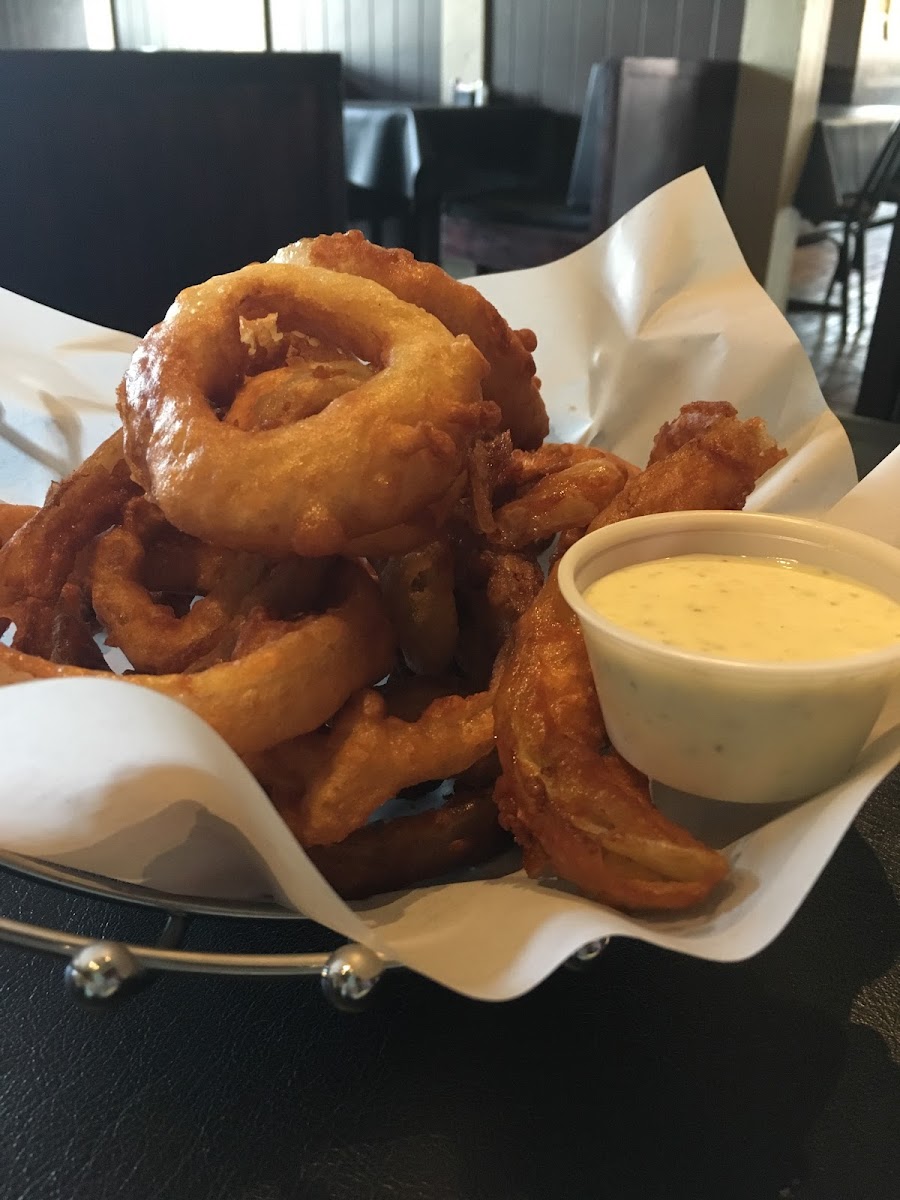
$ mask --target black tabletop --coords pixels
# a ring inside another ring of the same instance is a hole
[[[344,1015],[327,1006],[314,980],[244,980],[166,976],[120,1007],[99,1013],[78,1009],[62,989],[60,961],[5,948],[0,951],[0,1198],[6,1200],[263,1200],[391,1198],[395,1200],[657,1200],[896,1200],[900,1186],[900,772],[874,794],[793,921],[770,948],[745,964],[711,964],[619,940],[585,973],[561,971],[524,999],[497,1006],[464,1000],[406,972],[388,974],[368,1011]],[[147,939],[151,918],[0,876],[3,914],[94,934]],[[227,949],[322,949],[336,944],[332,936],[300,922],[272,928],[199,921],[190,943]]]
[[[850,196],[860,191],[878,154],[900,117],[900,106],[886,105],[864,105],[860,106],[822,105],[819,110],[813,131],[807,158],[793,203],[805,218],[815,223],[837,220],[841,203]]]
[[[620,940],[584,975],[562,971],[522,1000],[496,1006],[467,1001],[405,972],[386,976],[371,1009],[359,1015],[338,1014],[325,1003],[315,982],[166,977],[119,1008],[100,1014],[78,1010],[63,992],[58,962],[12,950],[0,954],[0,1114],[0,1196],[7,1200],[152,1200],[292,1200],[296,1197],[467,1200],[564,1197],[685,1200],[849,1200],[900,1195],[900,816],[900,776],[875,794],[791,925],[768,950],[745,964],[717,966]],[[4,908],[60,925],[86,922],[94,929],[147,937],[139,919],[109,927],[102,906],[6,883]],[[198,940],[240,949],[248,935],[228,927]],[[258,934],[253,944],[286,949],[296,933]],[[306,932],[309,949],[333,943],[325,934]]]

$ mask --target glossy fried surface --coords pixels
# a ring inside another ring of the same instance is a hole
[[[494,726],[491,695],[485,692],[466,697],[455,695],[436,698],[413,723],[388,715],[384,698],[375,690],[360,691],[336,716],[331,729],[275,748],[268,754],[251,762],[251,767],[271,793],[282,813],[290,813],[289,825],[304,846],[338,843],[366,822],[379,806],[413,784],[455,776],[489,753],[493,747]]]
[[[433,314],[453,335],[468,335],[491,367],[483,386],[485,399],[497,404],[502,414],[502,427],[509,429],[513,444],[529,449],[538,447],[549,431],[549,420],[535,377],[533,354],[537,342],[531,330],[513,331],[493,305],[474,288],[456,280],[434,264],[418,262],[408,250],[383,248],[368,242],[358,230],[301,240],[279,251],[272,261],[314,266],[374,280],[397,296]]]
[[[339,566],[332,581],[325,611],[300,618],[278,638],[236,660],[223,661],[195,673],[117,676],[123,683],[143,686],[177,699],[204,719],[240,754],[252,754],[321,726],[357,690],[383,677],[390,668],[396,643],[376,584],[362,566],[348,561]],[[34,679],[85,675],[92,672],[0,645],[0,685]]]
[[[575,884],[587,894],[621,908],[670,910],[688,907],[703,900],[728,871],[724,858],[663,817],[651,804],[647,781],[608,747],[602,715],[578,621],[561,597],[553,570],[535,603],[518,623],[497,671],[495,705],[497,743],[503,773],[494,790],[502,821],[522,846],[530,874],[550,873]],[[682,509],[740,509],[760,476],[784,456],[757,419],[742,423],[728,414],[631,479],[591,526],[597,528],[637,515]]]
[[[488,366],[467,337],[454,337],[438,320],[371,281],[321,269],[271,264],[250,266],[186,290],[138,347],[119,392],[125,455],[135,479],[175,527],[211,543],[276,556],[294,553],[318,557],[346,551],[351,540],[406,522],[443,495],[462,471],[469,441],[500,418],[496,406],[484,400],[480,385]],[[353,356],[378,368],[373,377],[311,417],[272,429],[248,431],[220,420],[218,413],[251,365],[250,350],[241,336],[241,319],[260,317],[277,312],[279,333],[297,329],[335,342]]]
[[[369,824],[351,834],[339,845],[308,847],[307,853],[316,867],[343,898],[353,900],[408,887],[491,859],[508,844],[508,837],[499,825],[497,811],[489,792],[457,792],[441,807]],[[282,813],[290,825],[291,814]]]
[[[497,743],[503,774],[494,792],[502,821],[523,848],[526,868],[531,875],[552,873],[576,885],[588,895],[618,907],[638,909],[675,909],[697,904],[728,871],[725,859],[664,818],[651,804],[646,778],[626,775],[607,742],[601,711],[577,619],[559,593],[554,574],[518,625],[512,643],[499,672],[495,702]]]
[[[617,521],[651,513],[700,509],[737,510],[742,508],[758,479],[785,456],[786,452],[775,444],[759,417],[743,422],[735,417],[727,416],[717,421],[694,439],[685,443],[664,459],[659,459],[631,480],[617,497],[590,525],[589,530],[602,528]]]

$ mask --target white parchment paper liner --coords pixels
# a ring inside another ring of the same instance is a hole
[[[178,893],[243,898],[272,894],[321,923],[465,994],[498,1001],[526,992],[587,940],[622,933],[695,956],[723,961],[744,958],[762,949],[791,918],[871,790],[900,759],[900,707],[891,704],[850,779],[787,812],[698,803],[690,798],[660,793],[660,803],[730,855],[733,877],[703,910],[675,918],[628,918],[558,887],[527,880],[512,857],[462,881],[431,885],[348,908],[321,879],[245,768],[209,728],[173,701],[111,680],[30,682],[0,689],[4,757],[0,787],[0,846],[80,868]],[[788,325],[748,273],[704,171],[677,180],[642,203],[593,244],[548,267],[474,280],[515,327],[529,326],[539,334],[538,365],[556,439],[599,443],[635,461],[644,461],[655,430],[689,400],[730,400],[743,416],[761,415],[790,454],[755,491],[750,507],[820,516],[841,500],[831,519],[900,543],[900,456],[894,454],[856,490],[852,456],[843,429],[824,404],[809,363]],[[115,427],[114,391],[136,342],[0,291],[0,496],[19,502],[39,502],[49,482],[72,468]]]

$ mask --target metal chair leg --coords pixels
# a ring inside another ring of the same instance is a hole
[[[856,237],[855,260],[859,278],[858,284],[859,290],[859,322],[858,329],[862,330],[865,324],[866,267],[865,242],[866,242],[867,226],[866,222],[862,221],[858,225]]]
[[[845,288],[848,274],[848,241],[850,234],[850,225],[846,223],[843,230],[843,236],[837,244],[838,250],[838,259],[825,295],[824,303],[828,304],[836,284],[840,283]]]

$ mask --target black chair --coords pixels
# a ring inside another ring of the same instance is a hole
[[[567,254],[590,240],[592,183],[601,140],[599,132],[605,108],[608,85],[607,64],[594,64],[591,70],[568,176],[544,174],[531,180],[530,185],[454,197],[446,203],[441,228],[441,256],[456,256],[473,261],[479,273],[539,265]]]
[[[865,324],[866,237],[869,229],[894,223],[897,215],[898,194],[896,180],[900,167],[900,121],[888,136],[858,194],[845,196],[830,220],[842,222],[836,235],[826,234],[838,246],[838,260],[828,286],[822,307],[825,312],[840,311],[842,323],[841,342],[846,341],[849,319],[849,295],[851,275],[856,272],[858,277],[859,329]],[[879,216],[879,206],[886,202],[895,204],[891,216]],[[836,286],[840,286],[840,303],[836,306],[830,304]]]
[[[299,237],[346,228],[346,198],[343,162],[340,58],[337,54],[179,53],[13,51],[0,53],[0,144],[5,168],[0,179],[0,205],[6,230],[0,245],[0,286],[86,319],[141,334],[160,318],[181,288],[270,255],[280,246]]]
[[[591,71],[566,195],[555,200],[537,194],[505,193],[457,200],[447,206],[444,224],[444,252],[473,260],[479,270],[505,270],[538,265],[575,250],[605,230],[634,205],[660,187],[694,168],[705,166],[718,192],[724,187],[739,68],[734,62],[682,62],[674,59],[624,58],[595,64]]]

